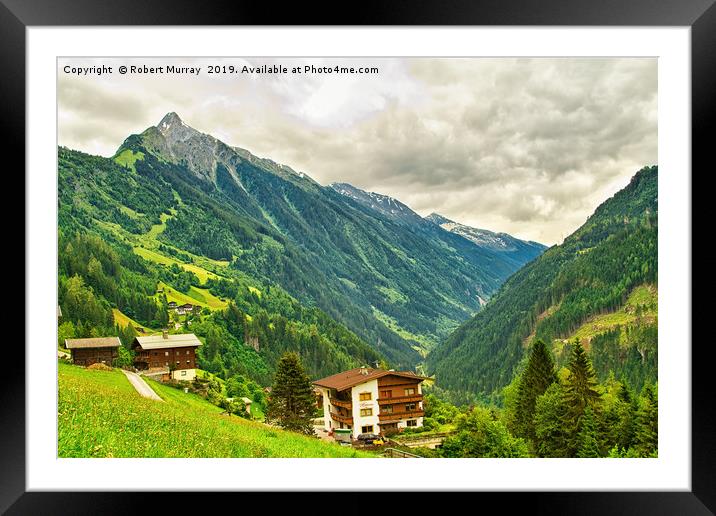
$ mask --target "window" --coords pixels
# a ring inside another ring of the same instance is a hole
[[[372,408],[366,408],[360,410],[360,416],[362,417],[371,416],[373,415],[373,411]]]
[[[389,414],[393,413],[393,405],[386,405],[382,407],[381,411],[384,413]]]
[[[384,390],[380,392],[380,397],[383,398],[391,398],[392,396],[392,391],[390,390]]]
[[[189,355],[190,354],[190,350],[186,350],[186,354]]]
[[[169,356],[169,352],[167,351],[165,351],[165,356]]]
[[[181,373],[182,376],[186,376],[186,370],[182,370]]]
[[[177,350],[176,353],[177,356],[181,353]]]
[[[415,411],[416,409],[416,403],[410,403],[405,405],[405,411],[408,412]]]
[[[415,388],[406,388],[405,391],[404,390],[406,396],[414,395],[415,393]]]
[[[361,431],[361,433],[365,433],[363,434],[369,433],[373,433],[373,426],[371,425],[367,425],[369,426],[362,426]]]
[[[417,421],[415,420],[407,420],[406,425],[409,427],[416,427],[417,425]]]
[[[190,364],[190,360],[186,360],[186,363],[189,364]]]
[[[369,392],[364,392],[359,394],[359,400],[362,401],[370,401],[372,398],[372,394]]]

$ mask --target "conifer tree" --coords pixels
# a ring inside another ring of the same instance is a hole
[[[569,457],[569,436],[565,430],[563,422],[566,416],[566,407],[563,402],[563,388],[559,381],[551,385],[544,394],[537,399],[535,411],[535,450],[538,457]]]
[[[597,428],[593,410],[588,405],[585,409],[584,414],[580,420],[580,427],[577,439],[577,457],[582,458],[593,458],[600,457],[598,441]]]
[[[620,419],[616,430],[618,435],[617,443],[620,448],[626,450],[633,446],[635,442],[636,424],[636,416],[638,408],[638,399],[632,393],[629,387],[626,383],[622,382],[618,397],[621,404],[620,411]]]
[[[535,425],[534,421],[535,409],[535,404],[538,397],[545,393],[549,386],[556,381],[553,358],[547,347],[541,339],[537,339],[533,343],[528,362],[519,382],[517,397],[515,419],[515,427],[516,435],[535,441]]]
[[[576,342],[573,346],[571,359],[568,368],[570,372],[565,383],[562,401],[564,406],[563,428],[569,437],[568,455],[573,457],[578,448],[578,440],[579,422],[588,406],[595,410],[598,403],[600,395],[595,389],[597,384],[594,371],[584,349],[580,343]]]
[[[312,417],[316,407],[316,403],[311,382],[302,365],[298,354],[294,352],[286,352],[279,361],[266,413],[267,420],[274,422],[286,429],[310,435],[313,435]]]
[[[658,405],[656,387],[650,385],[646,385],[643,390],[640,401],[640,406],[637,415],[637,427],[635,439],[636,443],[636,449],[640,456],[647,457],[655,455],[658,449]]]

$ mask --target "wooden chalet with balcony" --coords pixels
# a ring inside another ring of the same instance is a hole
[[[203,344],[194,334],[179,334],[169,335],[166,330],[160,335],[136,337],[133,342],[132,347],[135,353],[134,366],[150,375],[157,375],[163,378],[171,378],[176,380],[191,381],[196,377],[196,349]]]
[[[320,399],[324,412],[324,428],[328,431],[339,429],[351,429],[353,438],[364,433],[372,433],[384,435],[396,433],[407,427],[419,427],[423,425],[424,410],[421,384],[426,378],[411,372],[377,369],[363,367],[339,373],[313,382],[320,391]]]

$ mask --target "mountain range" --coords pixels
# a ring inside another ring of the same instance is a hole
[[[156,125],[127,138],[111,158],[96,157],[60,148],[60,230],[66,234],[89,230],[118,245],[130,247],[136,257],[151,261],[152,274],[163,279],[166,291],[185,281],[186,292],[216,303],[236,296],[234,281],[265,294],[257,303],[269,304],[267,293],[294,300],[301,308],[289,309],[264,306],[300,323],[297,311],[317,309],[361,340],[362,344],[342,347],[339,355],[362,361],[369,357],[364,345],[395,367],[414,368],[424,356],[463,322],[474,315],[506,279],[545,250],[543,245],[464,226],[432,216],[424,219],[400,201],[339,182],[324,187],[303,173],[230,145],[190,127],[174,113],[169,113]],[[141,271],[141,266],[125,258],[129,266]],[[334,362],[343,367],[347,358]],[[197,275],[183,280],[184,273]]]

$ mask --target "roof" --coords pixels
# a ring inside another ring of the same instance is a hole
[[[312,382],[316,385],[323,387],[335,389],[339,391],[344,390],[369,381],[385,376],[399,376],[423,381],[427,378],[418,375],[409,371],[400,371],[366,368],[356,368],[351,370],[346,371]]]
[[[65,340],[65,347],[68,349],[93,348],[108,348],[119,347],[121,343],[118,337],[100,337],[96,338],[68,339]]]
[[[133,343],[137,343],[144,349],[159,349],[181,347],[197,347],[202,345],[201,341],[192,333],[188,334],[177,334],[169,335],[165,338],[162,334],[149,336],[136,337]]]

